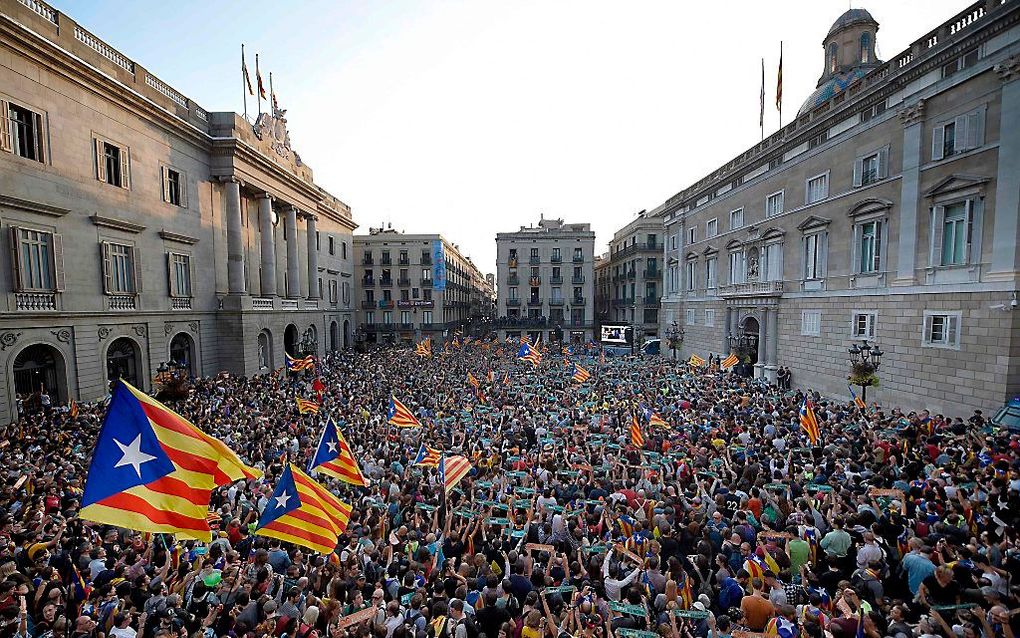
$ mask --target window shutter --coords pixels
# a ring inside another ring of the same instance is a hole
[[[103,292],[105,294],[110,294],[112,290],[112,267],[110,255],[110,244],[104,241],[100,243],[102,266]]]
[[[949,315],[948,319],[947,336],[947,345],[956,347],[959,343],[958,335],[960,318],[955,315]]]
[[[873,270],[877,273],[883,269],[883,257],[882,252],[883,244],[882,237],[884,230],[882,222],[878,221],[875,228],[875,244]]]
[[[193,261],[189,255],[186,262],[187,268],[188,283],[187,281],[187,297],[194,297],[194,274]]]
[[[954,118],[955,126],[954,153],[958,153],[969,148],[968,143],[969,139],[968,126],[968,115],[962,115]]]
[[[969,232],[970,232],[967,260],[969,264],[980,264],[982,260],[983,209],[983,198],[975,198],[969,202],[970,214],[971,215]]]
[[[62,238],[60,234],[52,233],[55,289],[58,292],[62,292],[65,288],[65,277]]]
[[[983,142],[984,107],[971,113],[966,116],[967,122],[967,149],[973,149],[982,146]]]
[[[162,197],[164,202],[170,203],[170,187],[168,169],[167,167],[160,165],[160,175],[162,190]]]
[[[823,278],[827,276],[827,256],[828,232],[823,232],[818,235],[819,249],[818,271],[817,276]]]
[[[945,129],[943,125],[934,127],[933,131],[932,150],[932,161],[943,159],[944,155]]]
[[[44,153],[45,145],[46,133],[44,129],[44,123],[43,116],[34,112],[33,115],[36,131],[36,137],[35,135],[37,157],[38,161],[44,163],[47,161]]]
[[[20,291],[24,289],[22,278],[21,254],[19,238],[20,232],[20,228],[16,226],[9,226],[10,249],[12,273],[12,284],[15,291]]]
[[[142,273],[141,260],[139,257],[137,247],[131,246],[129,253],[133,274],[134,293],[138,294],[142,292]]]
[[[942,250],[944,227],[944,206],[939,205],[932,208],[931,220],[932,226],[931,266],[941,266],[943,261]]]
[[[859,187],[862,185],[863,165],[863,158],[859,158],[855,160],[853,168],[853,187]]]
[[[125,189],[130,189],[130,158],[128,149],[121,147],[121,161],[120,165],[121,175],[121,186]]]
[[[179,205],[184,208],[187,208],[188,204],[187,177],[184,172],[179,172],[178,180],[179,184],[179,195],[180,201]]]
[[[107,181],[105,156],[104,151],[104,142],[97,138],[94,141],[96,164],[96,176],[99,181],[103,182]]]
[[[173,257],[175,255],[171,252],[167,252],[166,257],[168,276],[168,288],[170,297],[177,297],[178,295],[176,276]]]
[[[12,152],[12,143],[10,131],[9,117],[8,102],[0,100],[0,151],[7,152]]]
[[[879,150],[878,157],[878,161],[879,165],[878,170],[878,179],[885,179],[888,175],[888,169],[889,147],[887,146]]]
[[[924,318],[922,341],[923,344],[931,344],[931,332],[932,322],[933,318],[932,315],[926,315]]]

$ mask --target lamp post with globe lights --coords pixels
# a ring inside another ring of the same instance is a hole
[[[867,388],[878,385],[877,372],[881,364],[881,358],[884,354],[877,344],[871,346],[865,338],[860,344],[853,343],[848,350],[850,360],[851,372],[847,380],[853,385],[857,385],[861,388],[863,401],[867,402]]]

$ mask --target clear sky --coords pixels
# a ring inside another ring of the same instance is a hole
[[[597,233],[596,252],[641,209],[652,208],[760,140],[758,120],[762,56],[766,62],[766,135],[780,125],[774,99],[780,39],[784,41],[784,124],[815,86],[822,69],[822,39],[835,19],[850,6],[845,0],[722,1],[486,0],[276,0],[173,0],[49,0],[52,4],[208,110],[242,110],[240,46],[244,42],[252,75],[257,51],[266,83],[270,70],[282,109],[286,107],[293,147],[314,170],[317,182],[352,206],[361,232],[385,222],[408,232],[440,232],[473,258],[482,271],[495,271],[495,234],[537,222],[540,213],[570,222],[590,222]],[[874,0],[866,7],[881,25],[877,37],[879,58],[889,59],[968,4],[957,0]]]

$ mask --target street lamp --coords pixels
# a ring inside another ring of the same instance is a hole
[[[685,331],[676,321],[672,321],[666,332],[668,347],[672,350],[673,358],[676,361],[676,350],[682,345],[685,335]]]
[[[851,373],[848,379],[850,383],[861,387],[863,401],[867,401],[866,391],[868,387],[879,384],[876,373],[880,366],[883,353],[877,344],[871,346],[865,338],[860,345],[854,342],[848,350],[850,358]]]

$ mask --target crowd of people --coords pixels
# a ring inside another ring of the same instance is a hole
[[[319,360],[314,372],[195,379],[189,397],[168,405],[266,475],[215,490],[209,518],[215,537],[208,544],[94,524],[76,516],[92,449],[104,415],[103,403],[28,411],[0,436],[0,461],[5,472],[0,512],[0,638],[102,637],[475,638],[745,638],[762,635],[784,638],[1013,638],[1017,629],[1018,520],[1020,513],[1020,438],[987,425],[980,414],[940,414],[847,402],[656,357],[602,358],[594,347],[565,352],[553,347],[538,365],[516,359],[516,345],[474,341],[419,357],[409,349],[338,353]],[[319,476],[319,480],[354,509],[335,552],[326,556],[253,533],[286,461],[305,466],[328,418],[335,419],[370,483],[362,488]],[[448,494],[437,482],[436,470],[413,463],[422,443],[471,460],[472,471]],[[391,395],[412,409],[424,427],[401,429],[386,424]],[[806,398],[812,403],[822,439],[812,446],[798,420]],[[318,414],[298,414],[297,397],[322,402]],[[572,379],[577,364],[592,374],[582,383]],[[317,399],[313,380],[325,388]]]

